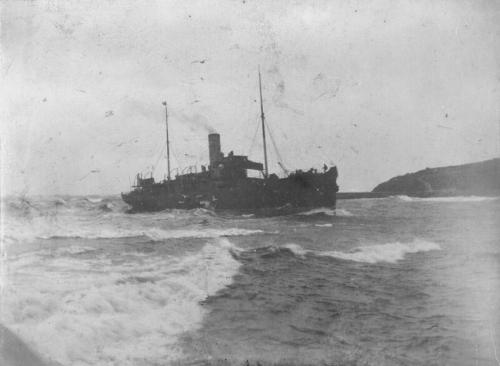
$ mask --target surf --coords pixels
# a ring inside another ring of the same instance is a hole
[[[386,262],[387,263],[394,263],[406,259],[407,255],[431,251],[439,250],[441,249],[440,245],[434,242],[419,239],[413,240],[415,241],[405,243],[399,242],[361,246],[349,252],[335,251],[331,251],[315,252],[315,255],[331,257],[344,260],[373,264]]]
[[[322,208],[316,208],[298,213],[297,215],[304,216],[332,216],[349,217],[353,216],[353,214],[347,210],[339,208],[333,209],[335,208],[320,207]]]
[[[322,257],[329,257],[347,261],[371,264],[382,263],[395,263],[406,259],[408,255],[425,252],[441,250],[441,246],[434,242],[421,239],[416,239],[410,242],[392,242],[380,244],[375,244],[359,246],[349,251],[340,251],[336,250],[326,251],[307,249],[296,243],[289,243],[278,247],[274,246],[263,247],[255,249],[247,249],[252,252],[260,252],[264,255],[278,255],[284,251],[289,252],[299,258],[305,259],[309,256]]]
[[[30,253],[18,258],[10,258],[8,268],[9,280],[4,289],[2,319],[6,325],[30,347],[47,359],[66,365],[80,363],[134,365],[140,363],[170,362],[183,356],[183,351],[178,343],[182,334],[199,329],[207,312],[202,305],[203,300],[230,284],[241,264],[231,254],[237,247],[226,238],[210,240],[198,250],[179,257],[139,257],[120,264],[98,256],[84,259],[75,255],[89,249],[76,247],[67,251],[66,255],[43,255],[39,253]]]

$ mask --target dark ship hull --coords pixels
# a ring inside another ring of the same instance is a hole
[[[143,178],[138,175],[135,187],[131,192],[122,194],[123,200],[132,207],[132,211],[136,212],[147,211],[157,211],[167,209],[182,209],[205,208],[221,210],[234,210],[271,213],[275,210],[283,209],[286,213],[299,208],[318,207],[335,207],[338,188],[336,181],[338,173],[336,167],[323,167],[323,173],[312,169],[306,172],[300,171],[293,172],[285,178],[278,178],[275,174],[267,175],[261,163],[252,162],[245,156],[235,155],[231,151],[226,157],[220,150],[220,134],[209,134],[209,150],[210,164],[207,168],[202,166],[201,172],[178,175],[174,179],[155,182],[153,178]],[[255,170],[262,173],[263,178],[251,178],[247,176],[247,170]]]
[[[258,212],[272,212],[272,210],[281,210],[289,212],[299,208],[318,207],[335,207],[338,188],[336,183],[337,171],[335,167],[323,173],[309,172],[298,172],[281,179],[274,177],[268,179],[246,178],[228,181],[204,179],[195,175],[184,175],[172,181],[166,181],[145,186],[139,187],[127,194],[122,194],[123,200],[131,206],[133,211],[157,211],[167,209],[182,209],[207,208],[221,210],[232,210]]]

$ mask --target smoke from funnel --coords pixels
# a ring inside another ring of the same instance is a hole
[[[175,113],[175,117],[179,119],[181,122],[186,123],[190,125],[195,128],[201,128],[203,129],[210,134],[215,133],[216,133],[216,130],[210,124],[207,118],[204,116],[198,113],[196,113],[189,115],[185,113]]]

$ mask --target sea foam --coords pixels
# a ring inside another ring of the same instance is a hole
[[[338,208],[336,209],[321,207],[322,208],[317,208],[307,211],[299,213],[299,215],[308,216],[316,215],[337,216],[341,216],[348,217],[353,216],[353,214],[347,210]]]
[[[86,200],[90,202],[91,203],[100,203],[103,199],[104,198],[98,197],[86,197]]]
[[[211,238],[249,235],[263,233],[263,231],[258,229],[228,228],[209,228],[205,227],[181,228],[173,228],[169,229],[152,226],[145,226],[140,223],[132,222],[126,227],[126,222],[114,224],[110,223],[103,223],[98,220],[93,220],[63,216],[58,216],[54,218],[48,217],[36,217],[29,220],[21,220],[9,218],[2,233],[3,238],[7,241],[32,241],[36,239],[51,239],[72,238],[95,239],[109,239],[142,237],[146,237],[154,241],[170,239],[191,238]]]
[[[359,262],[372,263],[385,262],[394,263],[404,259],[406,255],[415,253],[441,249],[437,243],[421,240],[416,240],[409,243],[402,243],[398,242],[365,246],[358,247],[354,251],[348,252],[334,251],[316,252],[316,255],[333,257],[341,259]]]
[[[304,257],[308,254],[318,256],[326,256],[351,261],[368,263],[372,264],[382,262],[394,263],[404,259],[407,254],[411,254],[441,249],[440,245],[433,242],[417,239],[412,242],[406,243],[397,242],[382,244],[378,244],[358,247],[353,250],[348,252],[336,251],[326,251],[308,250],[303,248],[297,244],[289,244],[282,246],[300,257]]]
[[[304,257],[307,254],[312,252],[312,251],[304,249],[304,248],[297,244],[292,243],[282,246],[285,248],[289,250],[296,255],[300,257]]]
[[[231,242],[223,238],[213,240],[198,251],[181,257],[157,257],[137,258],[129,263],[117,264],[111,261],[70,257],[54,257],[34,258],[30,261],[9,259],[8,267],[9,281],[4,288],[1,321],[29,345],[46,358],[64,365],[129,365],[167,363],[182,356],[183,352],[178,342],[180,336],[199,327],[206,312],[199,302],[229,284],[241,264],[230,255],[230,250],[237,250]]]

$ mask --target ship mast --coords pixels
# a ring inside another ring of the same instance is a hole
[[[266,144],[265,123],[265,117],[263,107],[262,91],[261,80],[260,65],[258,70],[259,76],[259,81],[260,103],[261,113],[262,133],[263,139],[264,161],[264,178],[268,178],[268,170],[267,149]]]
[[[171,179],[170,168],[170,158],[169,139],[168,120],[168,113],[167,102],[165,101],[162,103],[165,107],[166,127],[166,136],[167,156],[167,178],[170,182]]]

